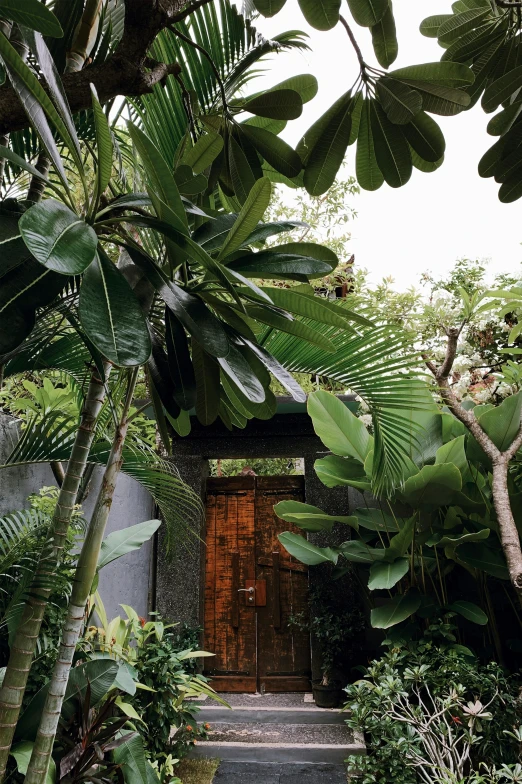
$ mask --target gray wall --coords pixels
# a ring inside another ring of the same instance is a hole
[[[149,609],[149,599],[153,544],[152,540],[139,550],[124,556],[101,570],[99,588],[109,619],[123,612],[119,606],[120,602],[130,605],[141,615],[146,616]],[[0,516],[9,512],[28,507],[27,498],[30,494],[38,492],[41,487],[56,484],[52,471],[47,464],[34,464],[29,466],[4,468],[0,470]],[[152,497],[136,481],[120,473],[107,527],[107,533],[155,518],[155,507]],[[4,463],[18,439],[18,421],[0,412],[0,465]],[[98,466],[93,473],[89,493],[83,504],[86,518],[90,519],[101,480],[103,468]]]

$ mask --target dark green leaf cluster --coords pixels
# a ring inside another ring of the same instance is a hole
[[[522,195],[522,124],[520,118],[521,104],[519,95],[522,84],[522,43],[520,9],[508,4],[498,4],[493,0],[460,0],[452,5],[453,13],[428,17],[421,25],[421,32],[428,37],[437,38],[444,51],[442,62],[460,63],[470,67],[474,75],[474,82],[464,90],[468,97],[468,107],[475,105],[482,95],[482,107],[487,114],[502,108],[488,123],[488,134],[501,137],[484,155],[479,163],[479,174],[483,177],[493,177],[500,185],[499,200],[506,203],[519,199]]]

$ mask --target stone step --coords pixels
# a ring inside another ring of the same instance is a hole
[[[343,745],[337,744],[309,744],[304,743],[292,744],[259,743],[199,741],[192,749],[189,756],[193,758],[217,758],[228,761],[295,763],[320,763],[332,765],[342,765],[349,755],[361,755],[365,753],[365,749],[363,745],[356,743]]]
[[[214,778],[214,784],[265,784],[346,784],[347,780],[344,766],[320,763],[307,763],[249,762],[223,761],[220,766]]]
[[[329,725],[345,725],[346,714],[338,710],[332,709],[321,709],[314,706],[304,707],[261,707],[249,705],[241,706],[235,706],[231,709],[216,705],[205,705],[197,715],[198,722],[239,724],[243,723],[274,724],[306,724]]]
[[[340,764],[351,754],[365,754],[364,744],[360,738],[354,736],[344,724],[276,723],[259,723],[251,718],[249,722],[238,723],[232,722],[212,722],[208,740],[198,742],[191,752],[191,756],[204,757],[215,757],[226,760],[288,763],[293,762]]]

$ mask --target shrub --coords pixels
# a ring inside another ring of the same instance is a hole
[[[519,682],[517,678],[507,676],[501,667],[494,663],[480,665],[468,649],[447,641],[448,624],[434,624],[420,640],[401,643],[388,641],[388,651],[379,659],[372,662],[363,679],[346,688],[350,715],[346,722],[352,729],[364,732],[369,755],[363,759],[351,757],[348,762],[350,772],[360,772],[362,784],[392,781],[396,784],[416,784],[420,782],[456,783],[480,781],[477,774],[487,766],[494,772],[497,766],[515,763],[521,746],[516,739],[516,729],[520,720],[518,697]]]

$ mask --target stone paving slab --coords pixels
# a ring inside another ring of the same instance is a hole
[[[299,707],[312,709],[316,708],[314,701],[305,700],[306,695],[313,699],[312,694],[304,693],[268,693],[264,694],[258,693],[221,693],[220,695],[227,703],[233,707],[239,706],[241,707],[252,706],[257,708],[264,707]]]
[[[235,762],[222,762],[214,779],[214,784],[264,784],[346,784],[346,773],[343,765],[286,763],[267,763]]]

